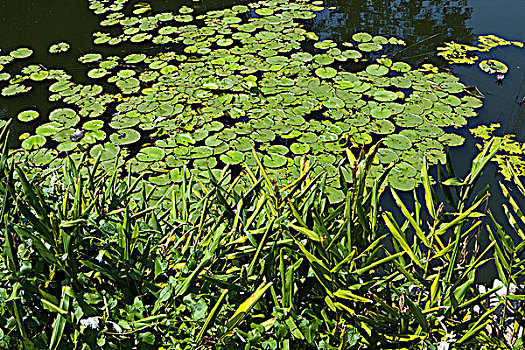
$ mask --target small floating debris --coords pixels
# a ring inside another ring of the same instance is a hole
[[[70,140],[73,142],[77,142],[81,140],[84,136],[85,134],[85,130],[77,130],[77,131],[70,135]]]

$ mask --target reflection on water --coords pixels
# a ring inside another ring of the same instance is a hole
[[[335,9],[322,11],[308,27],[325,38],[341,41],[348,40],[353,33],[365,30],[374,34],[393,36],[404,39],[409,45],[414,45],[403,52],[403,57],[419,55],[424,56],[434,53],[436,47],[445,41],[470,42],[474,40],[473,30],[469,27],[467,22],[471,19],[473,10],[468,4],[468,0],[430,0],[422,1],[400,0],[356,0],[352,1],[344,0],[327,0],[327,7],[335,7]]]

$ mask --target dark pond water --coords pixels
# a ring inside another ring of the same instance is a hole
[[[434,57],[436,47],[447,41],[474,43],[478,35],[493,34],[511,40],[525,41],[525,26],[522,21],[525,14],[525,0],[429,0],[421,1],[399,0],[326,0],[327,9],[319,13],[318,17],[305,23],[306,28],[317,33],[322,38],[341,42],[349,39],[353,33],[360,31],[403,38],[408,44],[402,51],[395,52],[396,58],[418,63]],[[76,0],[41,1],[37,0],[1,0],[0,5],[0,47],[4,53],[21,46],[33,48],[34,54],[29,62],[38,62],[50,67],[64,69],[80,82],[86,81],[86,67],[79,64],[76,59],[84,53],[94,51],[106,54],[124,54],[131,46],[122,45],[112,48],[96,46],[92,42],[92,33],[100,30],[98,23],[100,19],[87,8],[87,2]],[[465,84],[478,86],[486,97],[478,118],[469,119],[468,127],[457,131],[467,138],[466,145],[452,150],[459,175],[466,173],[476,152],[475,141],[467,130],[478,125],[499,122],[502,126],[499,132],[516,134],[518,140],[525,141],[525,104],[518,104],[525,96],[525,50],[514,47],[504,47],[491,52],[491,58],[505,62],[510,69],[502,85],[497,85],[493,76],[482,73],[476,66],[456,66],[452,68]],[[43,114],[55,107],[47,101],[48,91],[43,87],[21,97],[7,99],[0,96],[0,118],[14,117],[19,112],[30,107],[36,108]],[[491,165],[481,181],[491,183],[494,189],[492,203],[498,217],[504,219],[500,209],[502,200],[497,185],[496,167]],[[191,3],[199,11],[229,6],[247,1],[203,1]],[[49,45],[64,40],[72,45],[68,54],[56,56],[48,54]],[[184,1],[152,0],[152,7],[159,11],[178,8]],[[27,126],[15,125],[17,133],[22,133]],[[146,52],[152,47],[143,47]]]

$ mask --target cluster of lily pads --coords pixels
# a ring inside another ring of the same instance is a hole
[[[444,43],[444,47],[437,47],[438,55],[442,57],[452,64],[465,64],[472,65],[479,61],[480,58],[475,53],[486,53],[497,47],[506,46],[514,46],[522,48],[524,47],[524,43],[519,41],[509,41],[491,34],[492,35],[479,36],[478,39],[479,44],[476,46],[451,42]],[[504,74],[508,72],[508,67],[502,62],[492,59],[487,59],[479,62],[479,68],[483,71],[489,74],[496,74],[494,73]]]
[[[161,186],[180,180],[181,169],[187,167],[196,175],[206,176],[209,168],[243,164],[255,165],[252,148],[256,149],[264,165],[275,179],[285,180],[297,175],[300,159],[304,156],[317,160],[316,172],[327,171],[330,187],[339,188],[337,165],[342,160],[345,147],[353,147],[358,151],[379,140],[383,140],[370,176],[379,176],[385,167],[394,164],[389,176],[389,183],[397,189],[410,190],[417,185],[423,157],[434,163],[444,160],[444,145],[457,146],[465,141],[460,135],[445,132],[447,128],[464,126],[482,104],[481,100],[461,83],[457,77],[428,64],[418,68],[380,55],[384,45],[404,45],[402,40],[363,33],[354,34],[351,41],[340,45],[330,40],[319,41],[316,35],[303,29],[300,21],[313,18],[323,9],[323,1],[266,0],[195,15],[190,7],[184,5],[176,12],[151,14],[151,5],[138,3],[129,17],[123,11],[126,1],[90,1],[90,8],[97,13],[106,14],[100,25],[112,27],[111,33],[95,33],[94,43],[115,45],[122,42],[151,42],[159,47],[158,54],[148,55],[139,51],[122,56],[105,56],[96,52],[85,54],[78,61],[91,67],[87,75],[97,84],[76,84],[66,72],[37,65],[27,66],[3,88],[2,95],[9,96],[31,89],[24,82],[45,80],[49,82],[50,100],[68,105],[52,111],[36,129],[34,135],[24,134],[20,156],[32,160],[37,166],[52,166],[60,163],[60,153],[78,157],[87,151],[94,158],[102,152],[102,165],[109,171],[118,163],[127,162],[133,173],[152,171],[151,182]],[[30,49],[20,49],[0,58],[1,63],[31,55]],[[39,111],[27,110],[17,116],[24,123],[38,121]]]
[[[496,143],[501,143],[501,146],[492,160],[493,161],[497,162],[499,173],[503,175],[506,180],[509,181],[513,178],[509,168],[512,168],[513,172],[519,176],[525,176],[525,143],[521,143],[515,140],[515,135],[511,134],[506,134],[502,136],[493,135],[502,126],[498,123],[492,123],[489,125],[482,125],[472,129],[470,131],[474,136],[483,140],[482,144],[476,144],[479,149],[487,145],[490,141],[494,139]]]

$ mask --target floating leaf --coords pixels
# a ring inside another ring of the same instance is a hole
[[[125,145],[134,143],[140,140],[140,134],[138,131],[131,129],[122,129],[110,135],[110,140],[113,144],[118,145]]]
[[[28,111],[24,111],[18,114],[17,119],[22,122],[29,122],[34,120],[38,118],[40,113],[34,110],[26,110]]]
[[[487,73],[491,74],[498,73],[504,74],[508,72],[508,67],[503,63],[499,61],[492,59],[490,60],[484,60],[479,63],[479,65],[480,69]]]
[[[315,69],[315,73],[316,75],[324,79],[327,79],[332,78],[336,76],[337,72],[336,70],[330,67],[323,67]]]
[[[31,56],[33,52],[34,51],[28,48],[20,48],[10,52],[10,56],[16,59],[23,59],[27,58]]]
[[[29,137],[22,142],[22,148],[27,150],[31,150],[38,149],[44,146],[46,142],[46,138],[42,136],[38,135],[34,135]]]
[[[408,149],[412,146],[412,142],[405,136],[401,135],[393,134],[392,135],[388,135],[383,141],[384,145],[393,149],[400,150],[404,150]]]
[[[66,52],[70,49],[70,45],[69,44],[64,42],[59,42],[61,43],[54,44],[50,46],[49,51],[51,53],[62,53]]]

